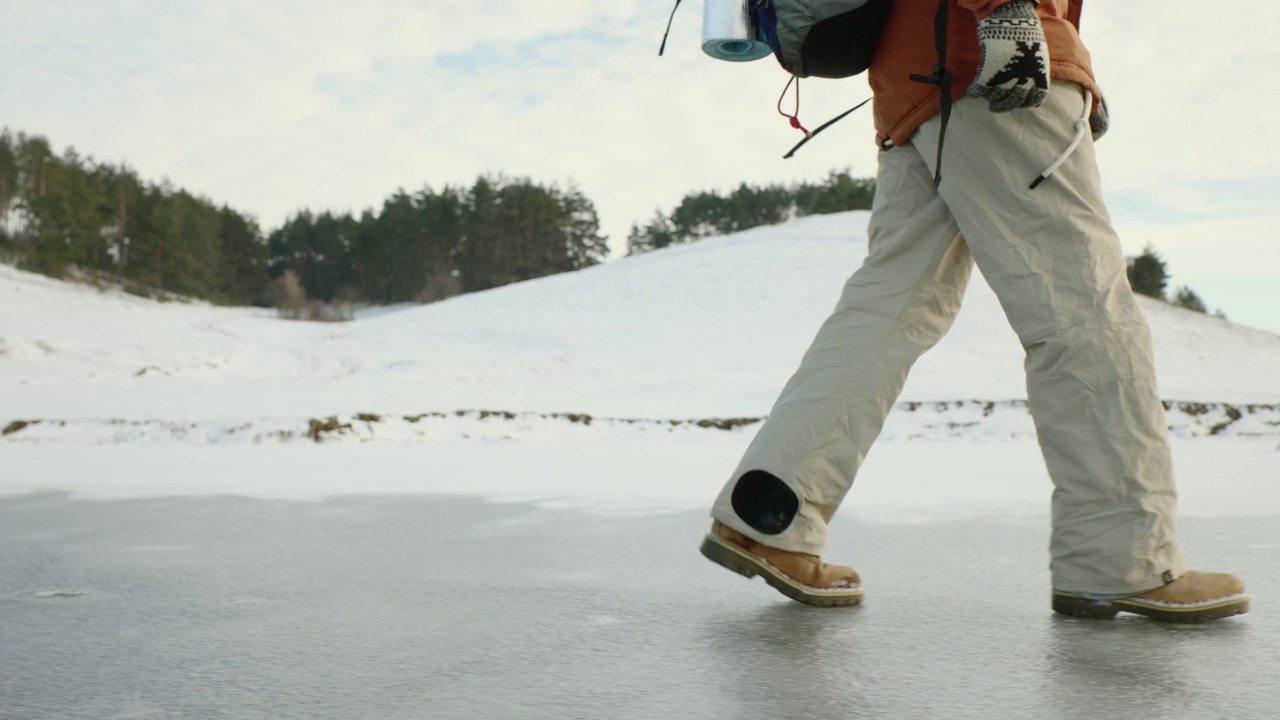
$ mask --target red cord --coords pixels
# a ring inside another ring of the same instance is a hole
[[[803,127],[798,117],[800,107],[799,78],[792,76],[785,87],[778,101],[777,108],[780,115],[789,119],[791,127],[801,130],[807,138],[811,137],[812,133]],[[793,83],[795,84],[795,111],[790,114],[786,113],[782,108],[782,104]]]

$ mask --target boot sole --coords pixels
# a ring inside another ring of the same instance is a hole
[[[1095,619],[1112,619],[1121,611],[1145,616],[1156,621],[1172,623],[1201,623],[1246,613],[1249,609],[1249,597],[1241,595],[1230,597],[1218,602],[1188,606],[1171,606],[1149,603],[1137,598],[1129,598],[1107,601],[1090,599],[1069,593],[1054,591],[1052,606],[1055,612],[1073,617]]]
[[[707,535],[700,548],[700,553],[716,564],[748,578],[760,576],[772,587],[784,595],[800,603],[819,607],[852,606],[861,603],[863,596],[862,588],[824,590],[803,585],[788,576],[759,556],[754,555],[715,535]]]

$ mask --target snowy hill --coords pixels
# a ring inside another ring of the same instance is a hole
[[[154,301],[62,282],[0,266],[0,426],[15,420],[180,424],[226,428],[270,420],[288,428],[313,417],[353,417],[357,412],[396,416],[488,409],[519,413],[577,413],[624,419],[753,418],[764,415],[866,250],[866,213],[846,213],[798,220],[429,305],[382,309],[341,325],[281,321],[270,311]],[[1142,298],[1154,335],[1163,396],[1174,403],[1280,405],[1280,337]],[[901,398],[906,403],[1024,400],[1021,349],[990,290],[976,273],[963,309],[952,333],[918,363]]]

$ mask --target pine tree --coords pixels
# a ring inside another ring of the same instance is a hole
[[[655,211],[654,218],[643,227],[633,224],[629,233],[627,243],[627,255],[635,255],[660,249],[681,242],[676,233],[676,229],[668,216],[659,211]]]
[[[459,189],[447,187],[438,193],[427,189],[418,195],[418,204],[423,220],[425,231],[416,253],[416,271],[418,275],[419,287],[412,298],[420,303],[446,299],[462,292],[458,257],[464,231],[463,222],[465,202]]]
[[[5,255],[12,251],[12,229],[10,225],[10,218],[13,213],[15,196],[18,189],[18,166],[14,146],[14,138],[7,129],[0,133],[0,249]]]
[[[1129,282],[1134,292],[1163,300],[1165,299],[1165,289],[1167,285],[1169,276],[1165,262],[1156,252],[1153,247],[1147,246],[1141,255],[1130,259],[1128,263],[1127,274]]]
[[[219,210],[221,254],[225,261],[221,265],[222,275],[217,284],[223,300],[231,304],[265,305],[269,301],[266,295],[267,259],[267,247],[256,221],[239,213],[224,205]]]
[[[482,176],[473,184],[466,196],[463,224],[464,230],[458,251],[460,276],[465,292],[483,291],[504,284],[500,267],[501,263],[499,247],[502,241],[499,225],[499,203],[497,181]]]
[[[1199,296],[1188,287],[1184,285],[1179,287],[1175,292],[1172,304],[1195,312],[1207,314],[1207,308]]]
[[[564,240],[569,269],[574,270],[582,269],[602,262],[608,257],[609,251],[607,238],[600,233],[599,218],[594,206],[586,196],[574,186],[559,194],[560,214],[560,231]]]

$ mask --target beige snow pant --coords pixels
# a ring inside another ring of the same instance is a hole
[[[1054,490],[1052,504],[1051,570],[1054,589],[1095,594],[1130,594],[1154,588],[1186,571],[1175,532],[1176,496],[1163,408],[1157,393],[1150,333],[1126,279],[1126,262],[1104,206],[1092,140],[1088,137],[1050,179],[1032,191],[1027,185],[1069,145],[1084,105],[1080,87],[1059,81],[1043,107],[994,115],[983,101],[965,98],[956,102],[946,138],[941,188],[932,186],[940,118],[926,121],[907,145],[880,153],[877,191],[870,221],[868,258],[847,283],[841,297],[713,507],[712,517],[766,545],[821,555],[831,521],[902,388],[912,363],[947,332],[958,310],[975,260],[1024,346],[1029,404]],[[765,534],[748,525],[735,511],[731,496],[739,478],[752,471],[764,471],[783,481],[800,499],[795,518],[778,534]]]

